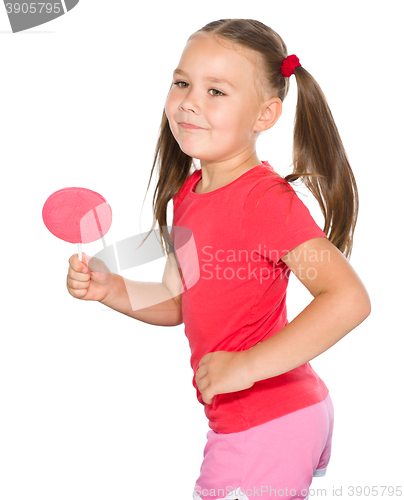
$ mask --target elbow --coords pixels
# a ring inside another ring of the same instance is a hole
[[[336,302],[334,302],[336,308],[343,317],[347,319],[352,326],[354,328],[363,322],[371,313],[371,303],[369,295],[364,287],[355,287],[350,289],[340,289],[334,296],[334,300],[336,296]],[[339,302],[340,307],[337,306]]]
[[[370,315],[371,311],[371,302],[370,297],[366,289],[364,287],[362,294],[362,307],[364,315],[364,319],[365,319]]]
[[[182,310],[182,306],[181,303],[175,311],[175,314],[173,314],[174,317],[172,326],[177,326],[183,324],[183,317]],[[174,299],[175,301],[175,298]]]
[[[371,297],[367,296],[366,309],[367,313],[366,311],[366,317],[368,317],[370,315],[371,311],[371,303],[370,298]]]
[[[371,311],[371,303],[369,299],[364,306],[364,316],[363,320],[367,318],[370,315]]]
[[[370,301],[366,302],[365,302],[362,307],[358,310],[358,325],[361,323],[370,315],[371,311],[371,306]]]
[[[358,324],[362,323],[371,313],[371,303],[370,298],[366,290],[367,289],[363,289],[353,297],[351,303],[354,307],[355,311],[355,316],[356,314],[358,320]]]

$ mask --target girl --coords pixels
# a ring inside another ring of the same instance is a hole
[[[312,477],[324,475],[330,458],[334,410],[327,387],[308,362],[332,346],[370,314],[370,301],[365,287],[347,260],[351,254],[358,207],[357,191],[354,177],[326,99],[313,77],[302,67],[296,55],[288,55],[284,42],[272,29],[255,20],[227,19],[209,23],[189,38],[173,76],[173,82],[165,105],[153,168],[159,161],[159,178],[154,197],[154,214],[167,252],[177,257],[168,259],[161,283],[129,282],[117,274],[93,272],[75,256],[71,256],[66,288],[73,297],[97,301],[144,322],[165,326],[184,324],[191,350],[192,381],[209,422],[204,458],[192,498],[233,499],[307,498]],[[273,127],[280,116],[292,73],[297,78],[298,96],[294,134],[294,172],[282,179],[267,162],[258,160],[255,144],[260,133]],[[292,271],[315,298],[290,324],[286,312],[286,287]],[[320,229],[289,183],[301,178],[317,199],[325,218],[324,230]],[[165,232],[167,203],[173,198],[174,218],[171,234]],[[175,270],[181,274],[182,294],[175,280]],[[201,168],[190,172],[194,159],[199,159]],[[183,228],[190,229],[191,238],[180,237]]]

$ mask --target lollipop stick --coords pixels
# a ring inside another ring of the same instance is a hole
[[[81,262],[82,262],[82,248],[81,243],[77,243],[78,247],[78,257]]]
[[[95,210],[93,208],[93,213],[95,217],[98,227],[98,228],[104,249],[107,247],[104,237],[103,238],[103,233],[99,219]]]

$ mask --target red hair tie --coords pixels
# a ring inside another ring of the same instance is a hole
[[[287,56],[282,63],[281,72],[284,77],[290,77],[293,73],[294,75],[294,71],[297,66],[301,66],[300,62],[296,55],[292,54],[292,55]]]

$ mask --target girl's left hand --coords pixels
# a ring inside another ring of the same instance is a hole
[[[199,364],[199,368],[195,375],[195,381],[198,388],[202,395],[203,401],[207,404],[211,404],[214,396],[218,394],[230,393],[250,388],[254,383],[249,372],[249,368],[246,357],[248,351],[239,351],[235,352],[221,351],[217,351],[206,354],[202,357]]]

